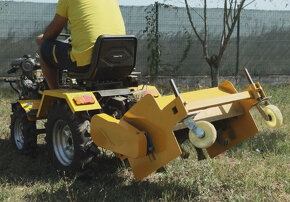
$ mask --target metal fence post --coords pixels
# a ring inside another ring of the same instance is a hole
[[[158,57],[159,53],[159,3],[157,2],[155,2],[155,19],[156,17],[155,24],[156,22],[155,27],[155,38],[156,42],[155,47],[156,47],[155,54],[156,58],[155,56],[155,63],[156,67],[155,72],[156,70],[155,74],[157,77],[159,70],[159,55]]]
[[[235,78],[237,84],[238,82],[239,66],[240,48],[240,15],[239,13],[237,24],[237,48],[236,59],[236,63]],[[241,5],[238,5],[238,9],[240,6]]]

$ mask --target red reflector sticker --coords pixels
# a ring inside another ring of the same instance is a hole
[[[86,104],[94,104],[95,102],[95,101],[91,95],[84,95],[83,97],[84,99]]]
[[[76,105],[81,105],[94,104],[95,102],[94,98],[90,95],[83,95],[81,96],[77,96],[73,98],[73,102],[74,101]]]

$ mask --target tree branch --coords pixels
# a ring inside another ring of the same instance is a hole
[[[230,28],[229,21],[230,15],[232,15],[231,12],[232,14],[231,7],[233,5],[230,5],[230,9],[228,11],[227,6],[227,0],[225,0],[224,13],[225,18],[225,22],[227,30],[228,32]],[[231,16],[231,20],[232,22],[232,18]]]
[[[228,44],[230,40],[231,36],[236,24],[241,12],[244,7],[245,0],[241,0],[240,4],[237,8],[237,11],[235,16],[234,14],[233,22],[232,22],[229,30],[226,37],[225,38],[224,42],[220,48],[218,56],[218,60],[217,64],[219,65],[221,61],[221,59]]]
[[[204,19],[194,8],[191,8],[203,21]]]
[[[227,0],[225,0],[224,4],[224,8],[223,23],[223,30],[220,41],[220,45],[221,47],[224,41],[224,38],[226,34],[226,26],[227,12]]]
[[[242,9],[244,9],[248,6],[256,1],[257,0],[252,0],[252,1],[245,5]]]
[[[236,14],[236,10],[238,3],[237,5],[237,0],[235,0],[234,9],[234,17]],[[233,17],[232,18],[233,20]]]
[[[228,12],[227,17],[228,20],[230,18],[232,23],[233,19],[233,0],[230,0],[229,3],[230,7],[228,11],[226,12]],[[229,28],[229,24],[228,22],[228,26]],[[229,20],[226,21],[229,22]]]
[[[192,28],[195,34],[201,43],[203,44],[204,41],[201,37],[197,31],[192,19],[189,6],[187,0],[185,0],[185,3],[188,17]]]

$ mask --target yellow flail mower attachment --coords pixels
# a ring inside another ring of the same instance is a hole
[[[128,159],[136,179],[140,180],[182,154],[182,150],[176,137],[173,131],[187,131],[185,135],[195,147],[202,149],[206,149],[211,158],[216,156],[258,133],[258,129],[250,113],[251,107],[256,107],[262,116],[267,126],[271,128],[276,128],[282,125],[283,118],[279,109],[275,106],[270,104],[261,86],[258,82],[254,84],[246,68],[244,74],[249,83],[249,87],[243,92],[238,92],[230,82],[226,81],[222,83],[217,87],[208,89],[184,93],[179,93],[172,79],[170,82],[175,95],[168,96],[162,96],[154,94],[148,94],[143,97],[128,111],[124,115],[121,119],[117,119],[104,113],[94,115],[91,120],[91,136],[95,144],[103,148],[110,150],[116,154],[121,160]]]

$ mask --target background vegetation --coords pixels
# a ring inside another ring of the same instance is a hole
[[[210,69],[204,59],[203,52],[199,41],[192,31],[185,8],[178,8],[162,4],[158,4],[158,12],[156,12],[156,5],[146,6],[125,6],[121,7],[122,14],[126,25],[127,34],[137,35],[138,41],[137,61],[136,70],[141,71],[143,75],[153,75],[158,73],[159,76],[181,76],[186,75],[193,76],[202,75],[210,75]],[[290,51],[289,47],[290,37],[290,11],[282,11],[244,10],[241,14],[240,31],[240,69],[247,67],[252,74],[264,76],[269,75],[289,75]],[[36,3],[13,1],[9,1],[6,7],[2,5],[3,11],[0,10],[0,76],[7,76],[6,71],[9,69],[11,61],[26,54],[34,55],[37,49],[34,38],[41,33],[52,19],[55,13],[56,3]],[[220,43],[220,35],[223,31],[223,9],[214,9],[208,9],[208,45],[209,55],[217,54]],[[221,75],[231,76],[235,75],[237,48],[237,35],[235,29],[228,46],[221,64]],[[199,33],[204,34],[204,25],[203,21],[199,16],[203,16],[204,8],[194,8],[191,12]]]
[[[192,153],[187,160],[176,159],[166,166],[166,172],[156,173],[151,175],[140,182],[136,182],[129,168],[124,167],[111,155],[105,152],[93,161],[85,172],[81,173],[73,179],[68,179],[54,172],[47,158],[46,147],[42,137],[39,138],[39,155],[35,158],[31,158],[15,150],[9,140],[10,108],[10,102],[16,101],[16,95],[8,89],[1,89],[0,94],[0,194],[0,201],[289,201],[290,195],[290,149],[289,138],[290,98],[289,84],[264,88],[267,94],[273,96],[272,103],[279,106],[284,116],[284,126],[276,130],[271,130],[265,127],[260,116],[254,111],[254,115],[261,132],[257,135],[231,150],[211,160],[197,162],[195,153],[189,143],[185,148]]]

